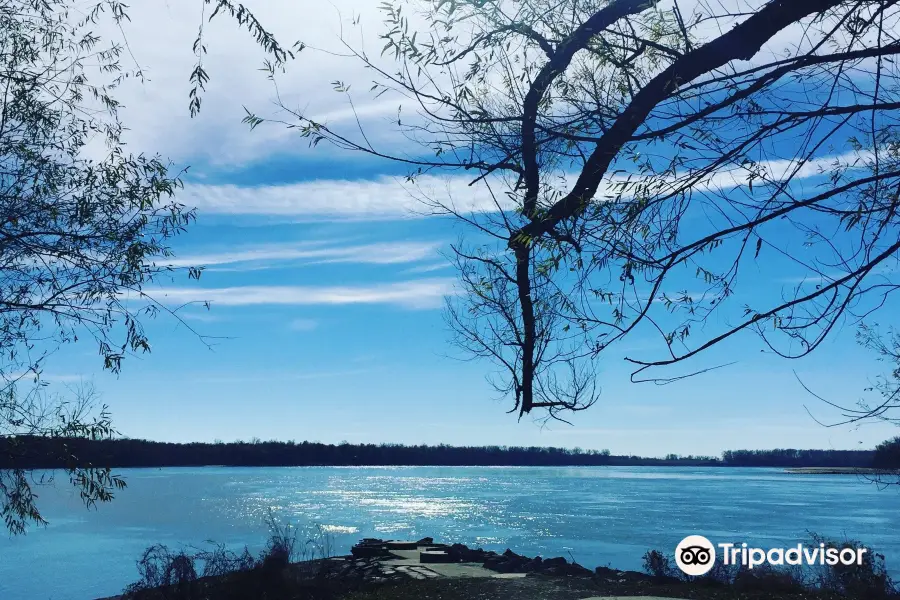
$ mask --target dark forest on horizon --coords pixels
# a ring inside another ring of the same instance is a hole
[[[539,447],[372,444],[325,444],[316,442],[270,441],[195,443],[172,443],[133,439],[91,440],[78,438],[19,437],[0,438],[0,468],[62,468],[93,465],[107,467],[248,466],[716,466],[739,467],[872,467],[876,452],[871,450],[807,450],[789,449],[724,451],[721,457],[669,455],[659,458],[612,454],[608,451]]]

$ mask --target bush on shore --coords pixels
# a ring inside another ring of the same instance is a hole
[[[139,579],[124,590],[123,597],[128,600],[179,600],[265,598],[279,599],[297,597],[314,599],[330,597],[329,586],[318,580],[318,568],[324,559],[331,558],[332,537],[319,526],[314,527],[305,541],[300,544],[297,530],[292,524],[279,522],[271,513],[266,520],[270,533],[265,548],[255,557],[246,546],[240,551],[229,550],[225,545],[216,544],[209,548],[172,550],[159,543],[146,549],[137,563]],[[289,575],[285,568],[294,563],[307,567]]]
[[[129,600],[231,600],[250,598],[265,600],[334,600],[355,589],[366,594],[383,589],[368,584],[387,581],[382,578],[353,577],[346,572],[358,567],[358,560],[348,562],[324,560],[333,556],[331,536],[317,526],[303,542],[292,525],[278,522],[271,514],[267,521],[271,532],[265,549],[255,556],[245,547],[242,551],[233,551],[220,544],[201,550],[172,550],[162,545],[150,546],[138,561],[140,580],[126,588],[123,598]],[[644,570],[649,576],[599,567],[595,573],[581,567],[576,570],[541,571],[530,574],[553,579],[581,578],[587,591],[621,585],[613,591],[646,594],[649,587],[672,592],[690,591],[695,597],[722,598],[804,598],[866,600],[900,600],[900,593],[887,572],[883,555],[867,551],[861,565],[814,566],[810,567],[761,565],[754,568],[716,563],[711,571],[700,577],[687,576],[675,566],[674,556],[652,549],[644,555]],[[813,544],[839,548],[862,548],[858,541],[835,542],[810,533]],[[522,558],[508,550],[503,555],[490,554],[497,558],[514,558],[549,563],[559,559]],[[395,579],[393,587],[389,586],[377,594],[404,591],[408,582]]]

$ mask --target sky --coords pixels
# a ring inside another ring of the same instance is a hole
[[[451,344],[443,310],[445,295],[454,293],[455,274],[445,254],[466,230],[448,218],[422,216],[423,206],[396,166],[322,146],[312,150],[294,131],[264,125],[251,132],[241,123],[245,106],[263,114],[274,112],[274,90],[259,69],[263,57],[248,36],[223,17],[207,26],[205,66],[211,77],[198,118],[188,116],[188,77],[194,60],[191,45],[201,18],[201,2],[144,0],[130,8],[131,22],[124,27],[130,56],[148,76],[144,83],[132,82],[120,91],[129,149],[168,156],[178,167],[190,165],[179,200],[198,209],[198,222],[174,242],[174,266],[205,265],[199,283],[182,273],[160,280],[146,291],[166,306],[209,300],[209,310],[194,303],[178,311],[185,323],[164,315],[146,324],[153,351],[126,359],[119,376],[104,371],[95,347],[86,341],[59,349],[46,365],[43,377],[58,387],[89,380],[99,389],[121,435],[164,441],[196,441],[265,439],[366,442],[533,445],[607,449],[617,454],[714,454],[737,448],[869,448],[897,432],[887,424],[826,428],[815,421],[833,422],[839,417],[805,391],[800,381],[833,400],[852,405],[879,370],[871,354],[855,345],[852,330],[841,330],[806,360],[785,361],[763,351],[760,340],[750,333],[716,349],[736,365],[665,386],[631,383],[623,355],[650,341],[629,337],[599,360],[601,398],[592,409],[572,416],[570,425],[508,415],[511,400],[499,397],[485,379],[494,366],[465,359]],[[381,19],[372,1],[342,0],[327,4],[270,0],[246,3],[279,39],[338,49],[341,30],[357,15],[369,37],[359,36],[360,44],[376,46]],[[329,83],[336,79],[369,81],[354,62],[331,54],[303,54],[278,81],[281,98],[332,124],[352,124],[354,112]],[[397,100],[370,99],[355,106],[373,139],[404,149],[390,126]],[[483,200],[457,179],[424,181],[437,194],[446,193],[477,206]],[[790,272],[767,284],[793,286]]]

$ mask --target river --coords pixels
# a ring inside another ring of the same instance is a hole
[[[412,539],[427,536],[501,551],[508,547],[524,555],[565,556],[591,568],[599,565],[639,570],[643,553],[652,547],[671,553],[678,541],[690,534],[703,534],[714,542],[744,542],[761,548],[795,545],[813,532],[835,539],[857,539],[885,555],[889,570],[896,575],[900,566],[900,489],[879,489],[852,475],[788,475],[780,469],[730,468],[638,467],[509,468],[503,467],[335,467],[260,468],[206,467],[120,470],[129,484],[112,502],[89,512],[64,481],[40,490],[39,505],[50,524],[19,537],[0,537],[0,598],[7,600],[29,599],[80,600],[115,594],[137,578],[136,560],[149,544],[202,546],[206,540],[259,551],[266,538],[265,518],[270,512],[305,529],[317,524],[330,534],[337,554],[347,553],[351,544],[361,537]]]

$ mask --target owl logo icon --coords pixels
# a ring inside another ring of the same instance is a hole
[[[711,570],[715,562],[715,547],[707,538],[697,535],[692,535],[683,539],[677,546],[675,552],[676,565],[686,574],[694,576],[704,575]]]

